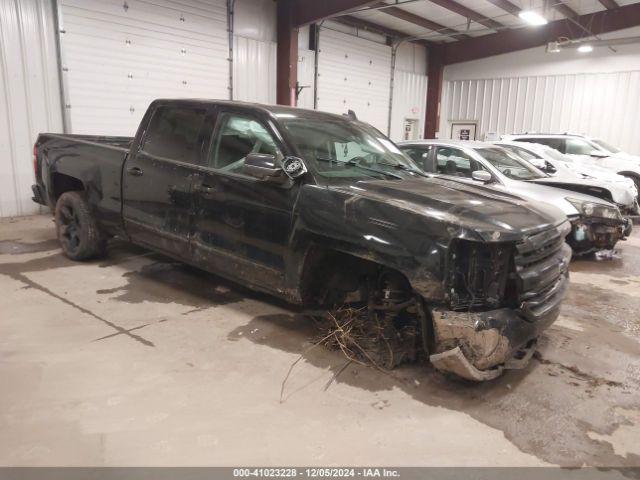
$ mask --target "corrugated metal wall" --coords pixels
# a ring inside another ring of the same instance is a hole
[[[233,99],[238,100],[270,104],[276,104],[276,43],[237,36],[234,36],[233,89]]]
[[[176,98],[195,97],[229,99],[229,46],[226,0],[210,0],[206,2],[195,0],[156,0],[152,3],[142,0],[60,0],[60,25],[64,32],[60,37],[63,65],[68,120],[73,133],[83,133],[113,135],[134,135],[139,122],[152,99],[163,97]]]
[[[318,90],[317,103],[319,110],[337,113],[345,113],[351,108],[360,119],[371,124],[383,132],[387,132],[390,90],[391,50],[389,46],[326,28],[321,28],[319,44]]]
[[[298,58],[298,79],[299,85],[303,87],[299,95],[297,106],[301,108],[312,109],[314,108],[314,94],[315,72],[315,52],[306,48],[299,47]]]
[[[390,138],[394,141],[403,141],[404,123],[406,119],[417,120],[417,126],[418,138],[423,138],[426,107],[427,79],[426,75],[396,70],[394,77],[393,108],[392,109],[392,122],[390,132]]]
[[[450,122],[457,120],[478,120],[478,138],[482,139],[487,132],[502,134],[526,132],[546,132],[557,133],[567,132],[582,133],[601,138],[631,153],[640,154],[640,136],[637,131],[637,126],[640,122],[640,70],[611,73],[573,74],[470,80],[449,81],[445,83],[442,106],[440,136],[444,138],[450,138]]]
[[[31,201],[30,187],[33,183],[33,144],[40,131],[62,132],[62,123],[53,9],[50,2],[41,0],[1,0],[0,5],[0,217],[38,213],[39,207]]]

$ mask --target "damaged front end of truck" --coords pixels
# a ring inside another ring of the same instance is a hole
[[[534,353],[537,336],[554,322],[558,315],[561,302],[568,288],[568,267],[572,252],[563,240],[571,228],[567,221],[558,226],[529,236],[517,242],[487,243],[456,240],[452,242],[445,305],[429,307],[431,331],[426,330],[431,362],[437,370],[453,373],[460,377],[477,381],[490,380],[500,375],[504,369],[523,368]]]

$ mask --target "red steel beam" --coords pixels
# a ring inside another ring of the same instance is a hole
[[[494,5],[511,14],[517,17],[522,9],[508,0],[486,0]]]
[[[579,16],[579,14],[567,5],[560,1],[559,3],[555,4],[553,8],[554,8],[567,18],[575,18]]]
[[[435,138],[439,128],[444,66],[444,46],[436,46],[428,49],[427,68],[427,77],[428,75],[427,87],[425,125],[424,138]]]
[[[446,9],[463,16],[468,19],[472,20],[488,28],[498,30],[504,27],[504,25],[494,20],[490,19],[467,7],[452,0],[429,0],[432,2]]]
[[[378,10],[381,12],[408,22],[426,29],[434,31],[451,36],[459,40],[471,38],[468,36],[445,26],[396,7],[389,7]]]
[[[409,34],[387,27],[350,15],[344,15],[334,18],[331,20],[340,23],[356,28],[398,39],[409,37]],[[421,44],[428,47],[434,44],[426,40],[417,39],[410,42]]]
[[[619,7],[618,3],[614,0],[599,0],[599,1],[604,7],[608,9],[612,9],[619,8]]]
[[[296,106],[297,69],[298,53],[298,30],[294,24],[292,3],[297,0],[279,0],[277,3],[277,61],[276,100],[278,104]]]
[[[561,37],[576,39],[589,36],[588,32],[576,28],[573,23],[564,19],[551,22],[545,25],[537,27],[527,27],[516,29],[508,29],[495,33],[467,40],[449,43],[444,46],[444,65],[474,60],[496,55],[542,46]],[[596,35],[640,25],[640,2],[613,9],[577,16],[574,20],[584,26],[589,27],[591,32]]]
[[[297,0],[291,3],[286,0],[283,2],[289,4],[293,11],[293,22],[295,27],[299,27],[341,14],[347,13],[372,4],[379,3],[380,0]],[[284,0],[276,0],[280,3]]]

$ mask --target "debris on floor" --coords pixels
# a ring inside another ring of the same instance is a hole
[[[622,257],[620,257],[620,253],[618,250],[612,249],[614,250],[602,250],[595,252],[595,259],[598,261],[605,261],[618,260]]]

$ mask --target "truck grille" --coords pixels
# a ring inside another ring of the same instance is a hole
[[[450,307],[455,310],[464,310],[508,307],[520,310],[527,319],[534,320],[557,306],[564,295],[567,285],[568,264],[571,256],[571,249],[565,242],[565,237],[572,227],[568,221],[561,225],[529,236],[516,243],[483,243],[457,239],[452,245],[448,286],[448,298]]]
[[[516,244],[516,250],[514,256],[515,271],[512,276],[515,281],[516,295],[521,310],[529,319],[534,320],[556,306],[564,295],[567,285],[568,266],[571,255],[570,247],[565,243],[565,236],[570,230],[570,224],[566,222],[560,226],[526,237]]]

